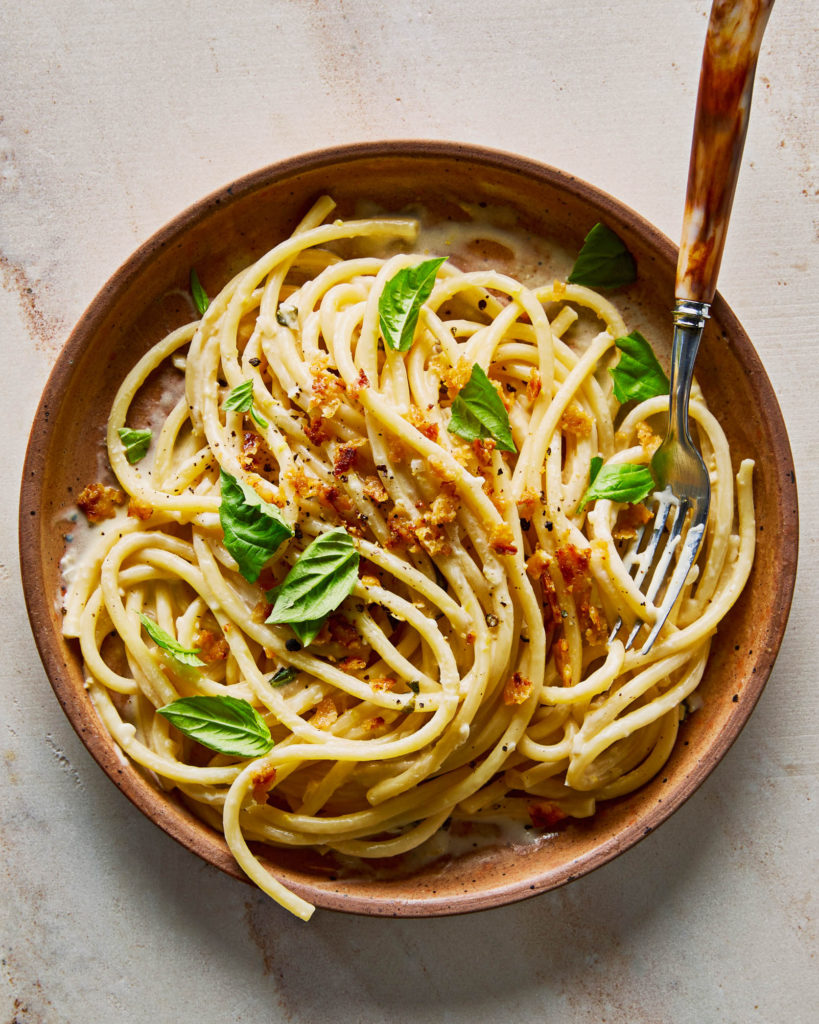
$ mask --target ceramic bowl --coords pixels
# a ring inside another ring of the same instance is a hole
[[[505,207],[513,230],[576,253],[591,225],[602,219],[622,237],[638,261],[639,283],[616,297],[629,325],[656,339],[669,339],[677,248],[639,216],[602,192],[560,171],[512,155],[447,143],[392,142],[345,147],[304,155],[253,173],[195,204],[146,242],[109,280],[72,333],[53,370],[36,415],[25,463],[20,515],[22,575],[33,632],[53,689],[77,733],[107,775],[141,811],[188,849],[229,874],[243,879],[221,836],[195,818],[173,794],[162,793],[120,755],[85,694],[79,646],[62,638],[59,593],[65,515],[86,483],[97,479],[104,425],[118,383],[149,346],[192,315],[187,295],[189,270],[195,266],[204,281],[220,283],[288,234],[315,197],[329,191],[347,216],[368,202],[393,212],[422,203],[436,220],[461,220],[484,208]],[[371,915],[432,916],[489,908],[555,888],[604,864],[651,832],[690,796],[719,762],[746,722],[769,675],[783,635],[793,589],[797,548],[797,502],[793,465],[784,424],[770,382],[749,339],[725,302],[717,295],[698,359],[698,376],[708,402],[727,432],[734,459],[756,457],[755,496],[760,534],[751,580],[717,634],[701,688],[703,707],[684,722],[673,755],[660,775],[633,795],[604,803],[593,819],[574,822],[538,843],[522,847],[502,844],[424,864],[398,862],[379,869],[343,867],[315,853],[264,848],[265,864],[289,887],[318,906]],[[517,272],[510,250],[491,242],[473,249],[472,264]]]

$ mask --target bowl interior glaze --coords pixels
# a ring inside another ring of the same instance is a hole
[[[395,213],[422,203],[435,221],[460,220],[476,209],[503,207],[511,211],[515,232],[547,239],[575,253],[592,224],[602,219],[620,235],[638,260],[638,284],[614,296],[630,325],[653,339],[669,339],[677,248],[636,214],[590,186],[556,170],[511,155],[446,143],[395,142],[361,145],[309,154],[259,171],[200,201],[151,238],[113,275],[77,325],[53,369],[32,427],[21,492],[20,537],[24,589],[33,631],[51,684],[74,728],[105,772],[136,806],[175,839],[227,873],[243,879],[221,836],[200,822],[172,795],[161,794],[137,768],[124,762],[86,697],[78,646],[61,638],[59,596],[64,520],[82,487],[99,477],[105,420],[119,382],[142,354],[171,329],[193,318],[187,286],[191,266],[212,290],[288,234],[315,198],[327,191],[339,202],[339,216],[355,214],[364,200]],[[428,916],[483,909],[552,889],[592,870],[630,847],[664,821],[698,786],[724,755],[748,718],[767,679],[781,641],[793,591],[797,550],[797,504],[793,465],[784,424],[772,388],[753,346],[727,305],[717,295],[700,353],[697,374],[710,406],[727,432],[734,458],[756,457],[755,498],[761,532],[752,576],[740,600],[719,629],[700,691],[704,707],[683,723],[680,738],[663,773],[635,794],[604,804],[592,820],[575,822],[537,844],[513,847],[503,843],[425,864],[398,863],[379,871],[340,865],[315,853],[264,848],[265,862],[283,883],[319,906],[371,915]],[[489,247],[474,255],[476,267],[499,253]]]

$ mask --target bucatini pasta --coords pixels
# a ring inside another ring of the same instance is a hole
[[[313,909],[262,868],[246,841],[328,850],[358,858],[387,858],[419,847],[451,819],[524,821],[547,830],[564,818],[591,816],[597,802],[631,792],[656,774],[669,756],[686,703],[704,672],[710,639],[747,579],[753,555],[752,462],[742,462],[735,482],[726,438],[696,389],[690,410],[712,481],[712,506],[701,556],[659,640],[646,656],[609,637],[614,622],[654,618],[626,571],[622,553],[650,514],[639,498],[589,497],[594,474],[645,473],[664,426],[667,392],[619,405],[611,377],[629,330],[612,302],[586,286],[555,281],[528,285],[495,270],[462,272],[450,262],[411,252],[419,226],[411,219],[381,218],[325,223],[334,203],[320,199],[290,236],[224,286],[199,319],[167,335],[138,362],[119,388],[108,423],[108,455],[119,487],[92,484],[79,501],[91,520],[107,521],[68,579],[63,632],[80,640],[90,698],[120,749],[223,834],[242,869],[279,903],[306,920]],[[155,432],[130,418],[134,397],[158,369],[184,378],[184,390]],[[598,325],[583,345],[575,340],[578,318]],[[363,252],[407,250],[390,256],[348,256],[359,241]]]

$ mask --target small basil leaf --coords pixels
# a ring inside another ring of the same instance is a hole
[[[206,663],[198,657],[199,649],[189,649],[184,647],[169,634],[160,627],[151,619],[144,614],[140,614],[139,618],[146,631],[159,647],[166,651],[177,661],[185,665],[195,667],[202,666]]]
[[[152,438],[152,431],[148,429],[132,429],[123,427],[118,429],[118,435],[123,444],[127,460],[131,465],[136,463],[146,456]]]
[[[610,465],[600,469],[594,481],[586,491],[577,511],[582,511],[586,504],[597,499],[606,499],[621,503],[640,503],[656,486],[649,467],[632,464]]]
[[[387,345],[396,351],[405,352],[411,347],[421,307],[431,293],[439,267],[444,263],[446,258],[438,258],[425,261],[415,266],[402,269],[387,282],[379,298],[379,318],[381,333]]]
[[[269,423],[255,410],[253,391],[253,380],[247,380],[231,390],[223,404],[223,409],[227,410],[248,412],[256,423],[266,429]]]
[[[359,557],[351,538],[343,528],[335,528],[317,537],[304,551],[282,583],[276,588],[274,606],[266,622],[271,623],[289,623],[300,638],[306,634],[309,640],[302,639],[302,643],[309,643],[317,635],[324,617],[336,609],[352,590],[357,580]]]
[[[592,288],[611,289],[631,284],[636,278],[636,261],[619,236],[603,224],[598,222],[588,233],[572,270],[567,279],[569,283],[582,285]]]
[[[210,306],[210,300],[202,285],[195,269],[191,269],[190,274],[190,287],[195,307],[202,317]]]
[[[256,757],[266,754],[274,745],[269,728],[255,709],[245,700],[227,696],[196,696],[177,700],[157,710],[182,732],[206,747],[224,754],[243,757]]]
[[[660,395],[669,394],[670,383],[647,340],[639,332],[635,331],[628,335],[617,339],[615,343],[621,354],[618,364],[609,370],[613,379],[615,396],[621,404],[631,400],[641,401]]]
[[[286,538],[293,536],[293,530],[281,518],[276,508],[261,499],[253,490],[222,470],[220,474],[222,498],[219,511],[220,522],[224,535],[225,547],[237,563],[241,574],[250,582],[255,582],[261,570]]]
[[[590,467],[589,486],[593,485],[603,464],[603,458],[599,456],[594,456],[590,461]]]
[[[326,620],[326,615],[319,618],[297,622],[291,622],[290,625],[296,635],[299,639],[303,647],[308,647],[315,639],[318,634],[321,630]]]
[[[291,666],[289,667],[280,667],[269,680],[270,685],[276,688],[282,687],[293,681],[298,674],[298,670]]]
[[[448,431],[470,441],[492,437],[500,450],[515,452],[516,448],[512,436],[508,414],[501,398],[483,370],[478,364],[474,364],[470,378],[453,402]]]

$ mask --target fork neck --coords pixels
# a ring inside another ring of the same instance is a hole
[[[672,314],[674,325],[670,385],[669,428],[678,437],[690,440],[688,424],[688,408],[694,365],[703,331],[709,315],[710,303],[686,299],[678,299]]]

